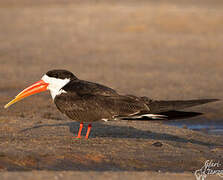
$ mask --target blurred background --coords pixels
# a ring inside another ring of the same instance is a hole
[[[108,1],[94,0],[89,1],[41,0],[36,1],[24,0],[1,0],[0,5],[0,89],[1,107],[19,91],[28,85],[40,79],[43,74],[52,69],[66,69],[71,71],[79,78],[104,84],[115,89],[121,93],[132,94],[140,96],[147,96],[154,99],[185,99],[216,98],[223,99],[223,86],[222,82],[223,72],[223,0],[180,0],[176,1],[162,0],[138,0],[118,1],[112,0]],[[190,119],[186,123],[219,127],[223,127],[223,102],[218,102],[199,107],[193,108],[194,111],[201,111],[206,115]],[[185,119],[178,124],[180,126],[185,124]],[[5,114],[2,107],[0,113]],[[45,96],[50,99],[49,95]]]

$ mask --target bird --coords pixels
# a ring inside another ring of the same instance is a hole
[[[81,138],[82,127],[85,122],[89,123],[85,137],[87,140],[90,134],[93,122],[100,121],[120,120],[125,119],[131,120],[146,119],[152,120],[156,119],[160,120],[168,118],[168,112],[180,110],[186,108],[220,100],[218,99],[203,99],[181,100],[154,100],[144,96],[138,96],[126,94],[122,95],[113,89],[104,85],[79,79],[70,71],[62,69],[55,69],[49,71],[40,78],[42,79],[21,91],[14,99],[4,106],[4,108],[8,108],[8,107],[24,98],[43,91],[49,90],[52,98],[59,111],[67,116],[67,117],[80,123],[79,131],[75,138]]]

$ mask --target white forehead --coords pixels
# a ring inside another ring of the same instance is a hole
[[[52,77],[49,77],[49,76],[45,74],[42,78],[43,81],[50,84],[55,84],[56,86],[56,84],[60,85],[64,84],[64,85],[68,83],[68,82],[71,80],[67,78],[65,79],[60,79]]]

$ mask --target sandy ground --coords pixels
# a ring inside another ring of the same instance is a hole
[[[146,179],[150,177],[154,179],[193,179],[195,170],[200,169],[206,160],[211,159],[223,162],[223,141],[221,137],[208,135],[200,132],[177,128],[165,125],[161,122],[134,122],[124,121],[94,124],[91,137],[88,141],[72,139],[73,133],[77,133],[78,123],[70,121],[58,112],[48,92],[36,95],[16,104],[7,110],[3,109],[4,105],[23,88],[40,79],[43,74],[51,69],[58,68],[71,70],[79,78],[104,84],[114,88],[120,92],[159,99],[223,98],[223,87],[222,83],[223,71],[222,50],[223,34],[223,1],[165,1],[152,2],[148,1],[129,1],[123,2],[111,1],[107,3],[100,1],[83,2],[79,1],[71,2],[50,0],[46,1],[0,1],[0,131],[0,169],[4,172],[0,172],[0,179],[31,179],[34,175],[37,180],[45,177],[57,179],[82,178],[109,179],[134,178]],[[222,122],[223,112],[223,103],[220,101],[188,110],[199,111],[206,114],[192,119],[192,121],[211,121]],[[211,178],[220,178],[215,175]],[[177,174],[173,172],[182,172]]]
[[[38,171],[33,171],[31,172],[19,172],[7,173],[3,172],[1,176],[1,180],[14,180],[16,176],[17,178],[18,176],[17,180],[32,179],[36,176],[36,179],[42,179],[63,180],[67,180],[74,179],[78,179],[83,180],[87,179],[100,180],[108,179],[109,180],[116,180],[123,179],[134,180],[137,178],[136,177],[141,179],[142,180],[146,180],[150,179],[153,180],[180,179],[182,180],[195,179],[194,175],[190,173],[166,173],[146,172],[80,172],[68,171],[56,172],[42,171],[41,173]],[[206,179],[213,180],[219,180],[219,176],[210,176]]]

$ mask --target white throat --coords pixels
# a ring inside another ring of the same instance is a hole
[[[51,95],[53,99],[58,95],[60,95],[61,93],[65,93],[67,92],[62,89],[60,88],[62,88],[71,81],[69,80],[71,79],[59,79],[52,77],[50,77],[46,75],[45,74],[42,78],[43,81],[47,83],[49,83],[49,84],[47,88],[49,90],[50,90]]]

